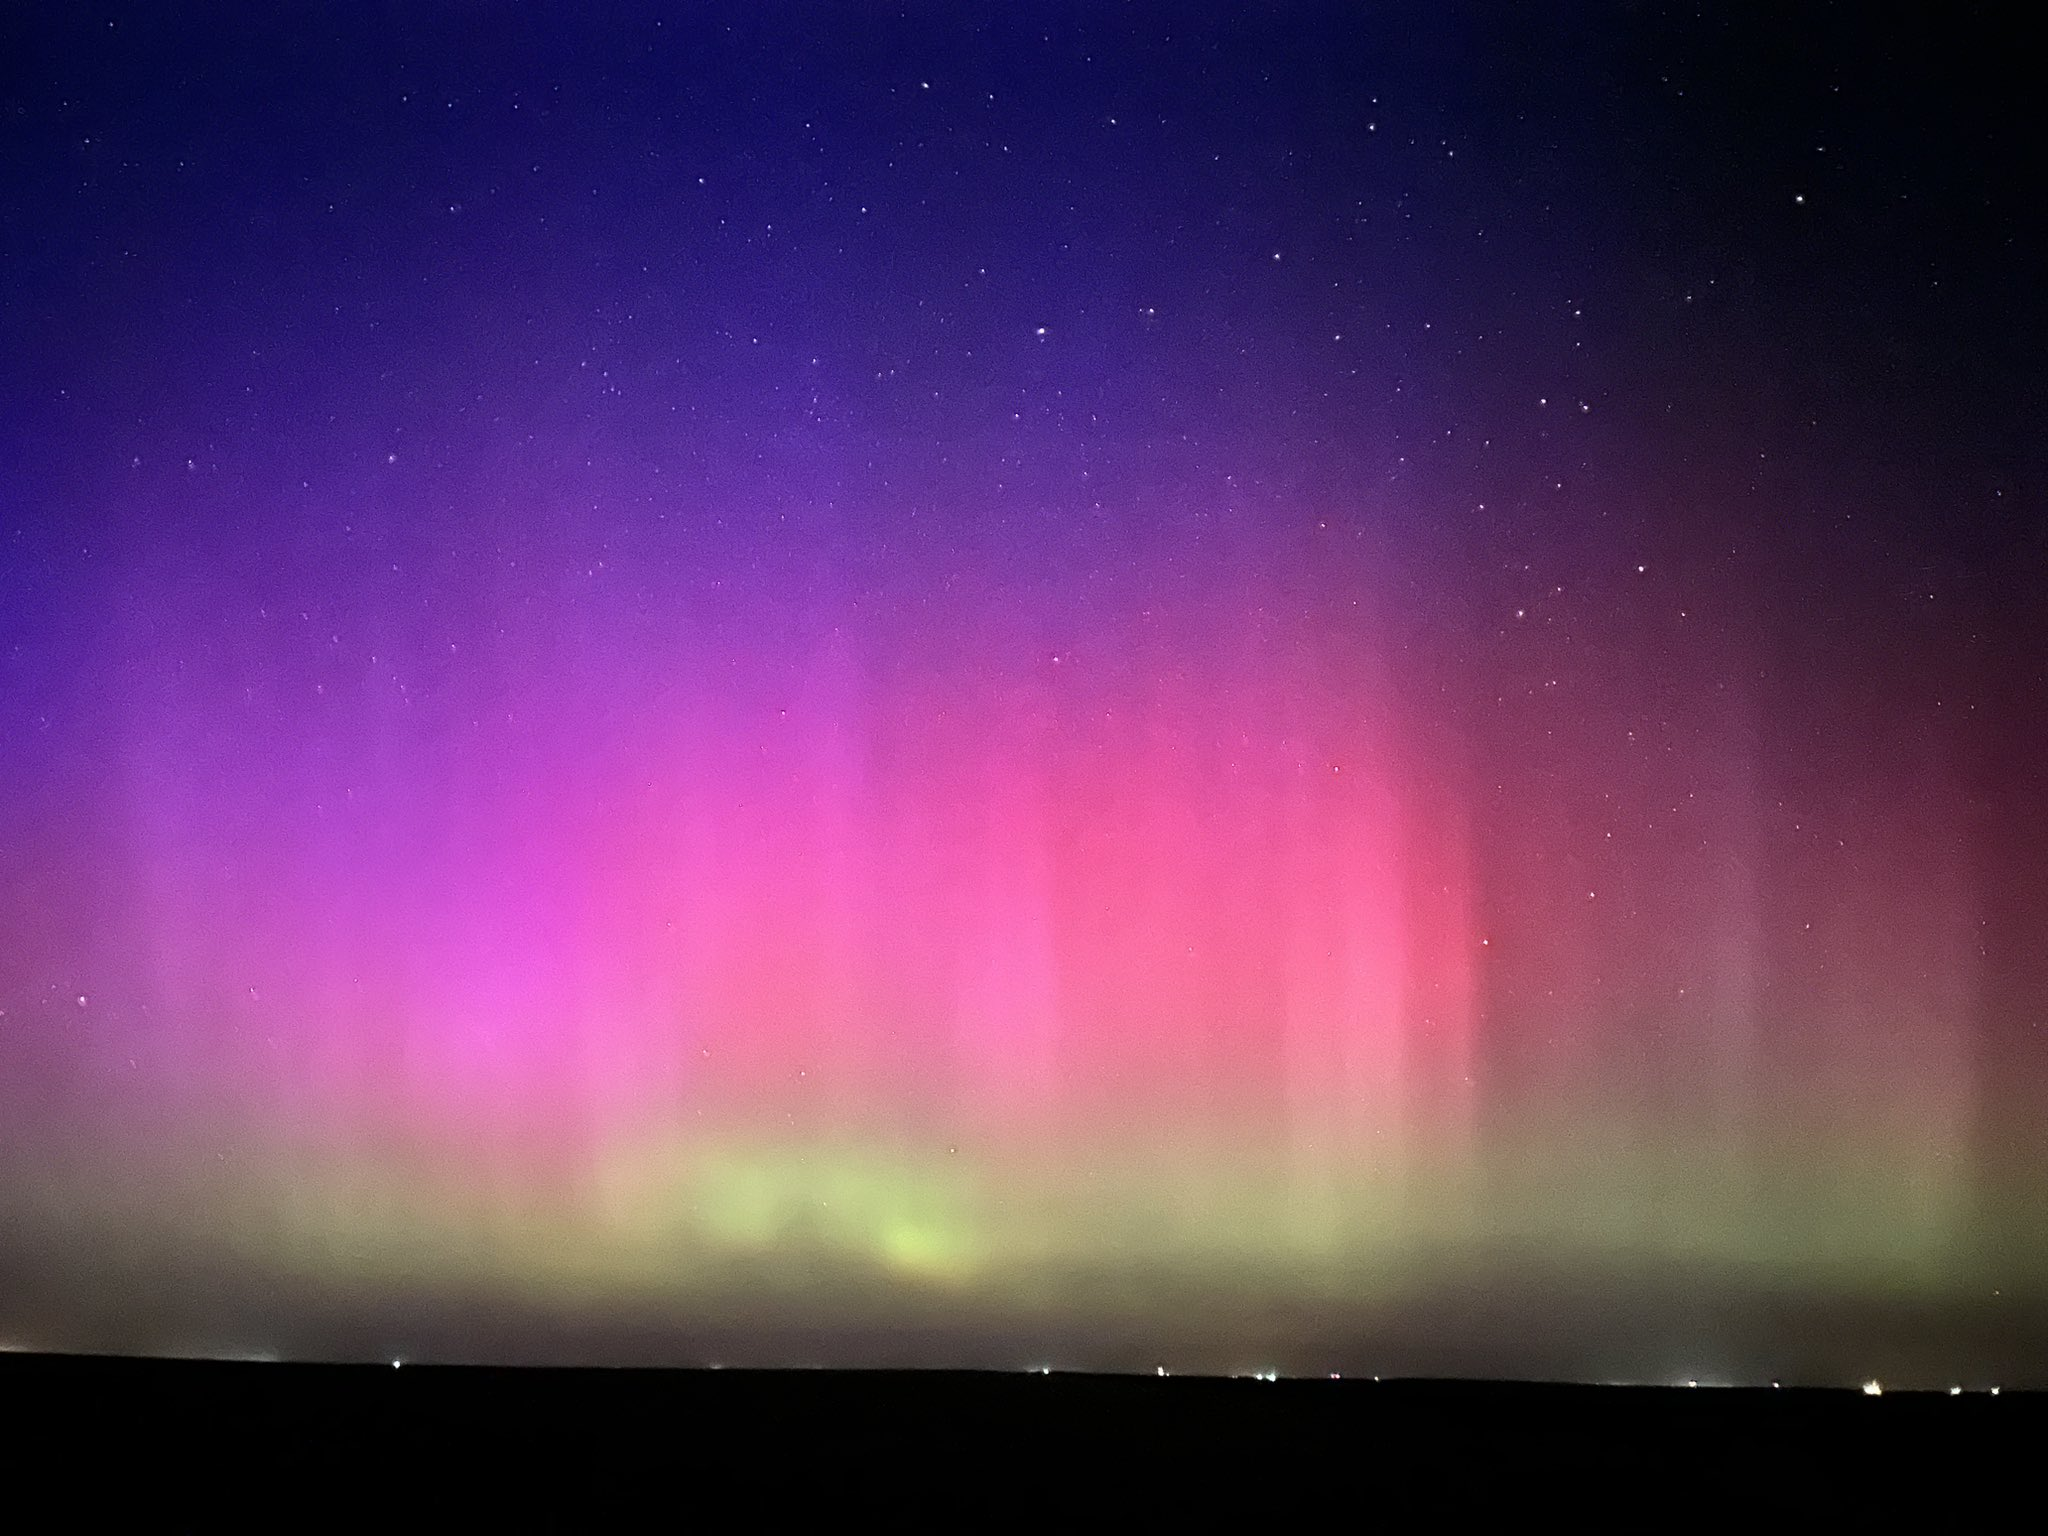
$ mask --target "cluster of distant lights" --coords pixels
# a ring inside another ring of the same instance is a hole
[[[1885,1389],[1881,1382],[1875,1379],[1868,1379],[1861,1384],[1861,1395],[1873,1397],[1883,1396]],[[1960,1385],[1952,1385],[1946,1390],[1949,1397],[1958,1397],[1964,1394],[1965,1388]],[[1699,1388],[1702,1384],[1698,1379],[1687,1379],[1684,1384],[1688,1388]],[[1985,1389],[1991,1397],[2000,1395],[2002,1389],[1996,1385]],[[1774,1379],[1769,1386],[1775,1390],[1781,1390],[1783,1383]],[[1724,1383],[1709,1383],[1710,1386],[1727,1385]]]

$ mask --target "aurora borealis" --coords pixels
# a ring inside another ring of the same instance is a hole
[[[1383,1321],[1483,1292],[1472,1313],[1551,1316],[1550,1370],[1698,1375],[1726,1297],[1917,1319],[1845,1334],[1828,1368],[2039,1375],[2045,1304],[2040,777],[2040,378],[2020,211],[1986,136],[2000,108],[1903,90],[1928,53],[1793,10],[1770,40],[1620,5],[1550,22],[1500,7],[824,7],[303,7],[231,27],[142,7],[8,20],[0,205],[0,1258],[0,1340],[31,1348],[582,1359],[627,1318],[648,1358],[919,1363],[1372,1370]],[[1476,1323],[1455,1348],[1403,1343],[1413,1370],[1522,1370]],[[1658,1291],[1618,1363],[1571,1330]],[[1728,1369],[1769,1376],[1814,1346],[1763,1330]]]

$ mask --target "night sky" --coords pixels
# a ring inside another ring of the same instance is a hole
[[[2015,43],[1969,6],[731,4],[11,6],[0,29],[0,1342],[17,1348],[311,1357],[1523,1374],[1584,1378],[2048,1383],[2048,840],[2043,831],[2043,256]]]

